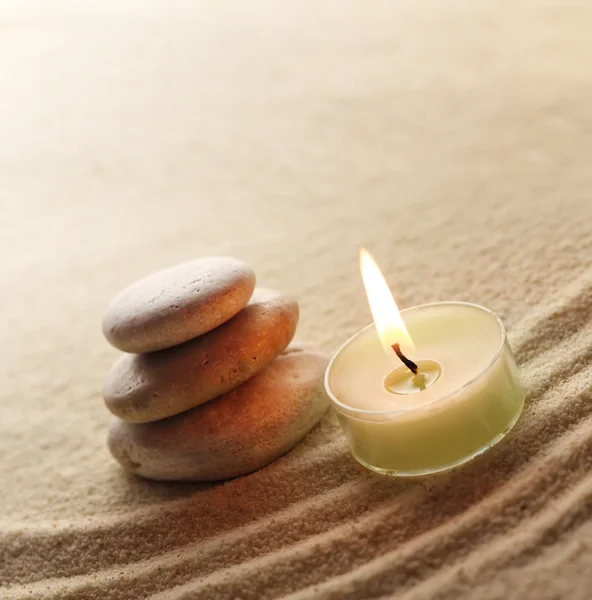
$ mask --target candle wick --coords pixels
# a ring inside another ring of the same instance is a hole
[[[414,375],[418,375],[418,365],[403,355],[400,349],[400,345],[398,343],[394,343],[391,347],[397,355],[402,362],[409,368]]]

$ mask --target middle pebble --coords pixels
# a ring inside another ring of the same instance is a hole
[[[125,355],[114,365],[107,377],[104,388],[105,403],[111,412],[127,421],[139,423],[154,421],[174,415],[204,403],[236,387],[261,370],[285,349],[294,335],[298,319],[298,305],[293,299],[272,290],[257,288],[248,305],[233,318],[207,334],[178,346],[147,354]]]

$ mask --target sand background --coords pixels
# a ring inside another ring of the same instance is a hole
[[[520,598],[584,600],[592,584],[592,76],[592,5],[529,1],[285,1],[215,2],[137,0],[100,2],[0,0],[0,238],[2,326],[0,330],[0,595],[3,599],[276,598]],[[370,319],[356,264],[357,245],[366,244],[382,267],[401,306],[450,299],[479,302],[498,312],[505,320],[528,393],[524,416],[506,442],[467,467],[433,479],[406,481],[379,478],[359,469],[351,458],[332,414],[288,455],[258,473],[216,486],[152,483],[126,476],[105,450],[107,415],[100,394],[103,377],[117,354],[102,338],[99,321],[108,299],[124,285],[158,268],[201,255],[231,253],[253,265],[261,284],[295,294],[302,308],[298,335],[330,353]]]

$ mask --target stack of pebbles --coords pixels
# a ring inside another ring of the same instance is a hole
[[[233,258],[210,257],[196,260],[153,274],[128,287],[111,302],[103,319],[103,332],[112,345],[125,352],[108,374],[104,388],[105,403],[115,417],[109,427],[108,444],[111,453],[127,470],[150,479],[165,480],[215,481],[246,474],[267,464],[293,447],[318,421],[329,405],[323,386],[323,374],[328,361],[324,355],[301,343],[290,344],[297,326],[298,306],[294,300],[276,291],[255,287],[255,275],[247,265]]]

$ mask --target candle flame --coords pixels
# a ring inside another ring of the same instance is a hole
[[[414,349],[414,345],[387,284],[378,266],[372,257],[365,249],[360,248],[360,268],[364,285],[375,324],[382,344],[387,354],[393,355],[392,344],[399,343],[403,348]]]

